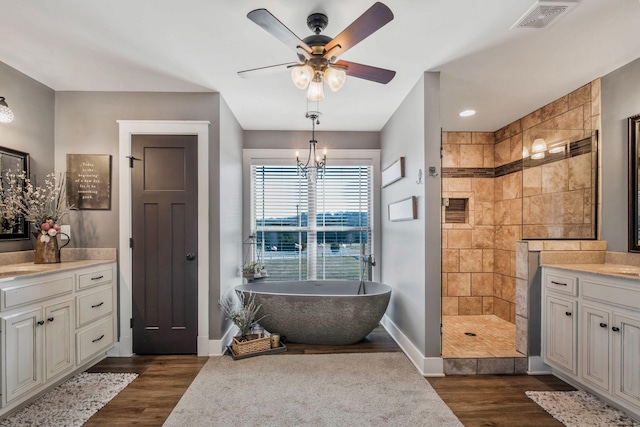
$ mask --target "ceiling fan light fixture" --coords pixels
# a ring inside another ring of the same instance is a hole
[[[313,78],[314,72],[311,66],[305,64],[303,65],[295,66],[292,68],[291,75],[294,84],[300,89],[306,89],[309,85]]]
[[[322,79],[320,76],[316,76],[309,85],[308,90],[306,95],[308,99],[316,101],[324,99],[324,92]]]
[[[337,67],[330,66],[325,69],[324,74],[324,78],[326,82],[330,89],[334,92],[338,91],[343,85],[346,79],[346,74],[345,70]]]

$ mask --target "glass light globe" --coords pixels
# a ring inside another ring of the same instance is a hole
[[[295,66],[292,68],[291,75],[293,81],[296,86],[300,89],[305,89],[313,79],[313,70],[311,66],[304,64],[306,65]]]
[[[324,93],[322,79],[320,78],[315,78],[309,85],[308,91],[306,95],[308,99],[313,100],[320,100],[324,99]]]
[[[0,122],[3,123],[8,123],[13,121],[14,117],[14,115],[12,111],[8,106],[6,102],[4,97],[0,97]]]
[[[324,72],[324,77],[330,89],[335,92],[339,90],[343,85],[346,79],[346,73],[343,69],[334,67],[327,67]]]

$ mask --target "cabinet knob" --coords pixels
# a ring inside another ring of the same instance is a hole
[[[607,327],[607,324],[605,323],[600,323],[600,327],[605,328]]]
[[[45,323],[44,320],[40,320],[42,321],[38,321],[37,324],[39,326],[41,326]]]
[[[621,331],[620,330],[619,328],[614,326],[613,328],[612,326],[612,331],[617,332]]]
[[[565,315],[568,316],[572,316],[572,313],[570,312],[565,312]]]
[[[46,320],[49,322],[53,322],[54,321],[54,317],[50,317]]]

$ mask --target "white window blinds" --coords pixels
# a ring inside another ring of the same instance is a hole
[[[257,238],[258,259],[265,266],[270,280],[303,280],[309,278],[359,280],[361,274],[360,251],[371,254],[372,229],[372,165],[329,166],[315,183],[299,175],[295,166],[252,165],[251,169],[252,191],[252,232]],[[315,201],[315,226],[309,215],[309,203]]]

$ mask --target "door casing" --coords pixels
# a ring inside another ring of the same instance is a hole
[[[131,149],[131,134],[170,134],[197,135],[198,153],[198,225],[199,235],[209,236],[209,121],[145,121],[119,120],[119,214],[119,327],[119,339],[109,356],[132,356],[132,330],[130,326],[130,320],[132,316],[132,262],[129,241],[131,235],[131,173],[129,165]],[[208,266],[209,252],[208,239],[198,239],[198,257],[202,262],[198,262],[198,323],[197,356],[205,356],[218,353],[210,350],[209,331],[209,270]]]

